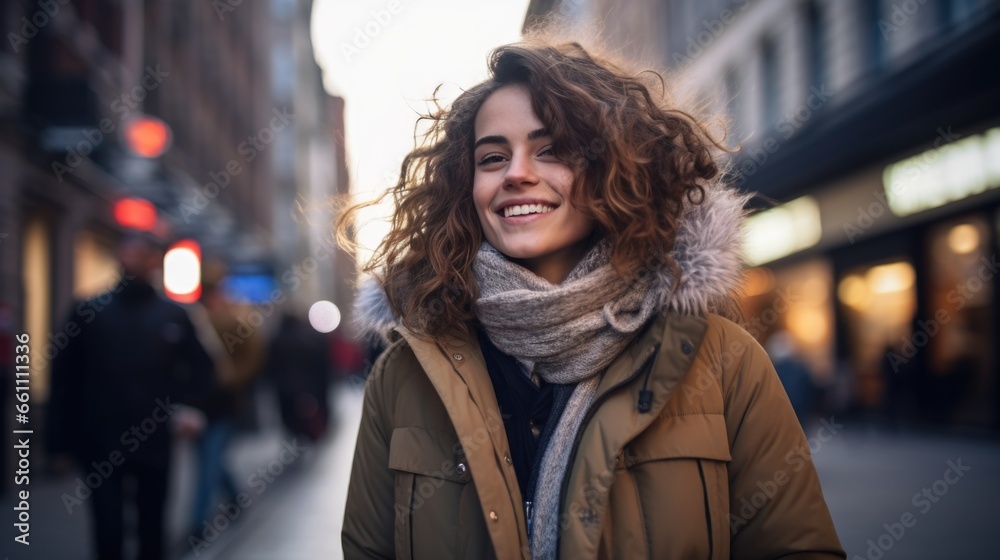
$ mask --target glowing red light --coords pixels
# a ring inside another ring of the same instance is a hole
[[[124,137],[125,145],[135,154],[143,157],[152,158],[160,157],[169,147],[171,142],[171,132],[168,125],[159,119],[147,116],[142,116],[129,121],[124,128]]]
[[[113,212],[115,220],[122,226],[143,231],[151,231],[156,226],[157,220],[157,213],[156,209],[150,202],[143,199],[135,198],[125,198],[117,201],[114,206]]]

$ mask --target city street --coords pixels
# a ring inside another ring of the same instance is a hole
[[[807,430],[830,509],[849,559],[939,560],[957,558],[983,558],[983,551],[991,549],[995,517],[992,507],[1000,501],[1000,445],[942,436],[894,436],[835,419],[844,426],[829,438],[813,424]],[[334,400],[339,419],[336,431],[325,445],[291,464],[259,493],[252,477],[257,470],[274,464],[283,443],[279,432],[267,430],[255,437],[238,440],[231,453],[237,481],[250,481],[252,503],[241,510],[234,523],[194,545],[184,541],[180,532],[186,511],[186,497],[191,486],[190,451],[183,447],[179,451],[169,506],[173,551],[187,560],[289,560],[342,557],[340,538],[347,483],[361,408],[360,392],[352,388],[338,392]],[[33,523],[30,549],[3,551],[12,560],[46,559],[86,560],[88,510],[82,508],[67,516],[59,496],[74,489],[73,479],[42,482],[32,500]],[[4,500],[3,509],[10,512],[11,500]]]
[[[1000,83],[1000,0],[633,0],[515,0],[504,3],[304,0],[34,0],[0,4],[0,146],[0,560],[282,560],[343,558],[341,535],[363,399],[363,383],[392,327],[406,327],[421,378],[390,378],[384,385],[392,453],[362,455],[357,472],[395,478],[396,533],[350,530],[390,521],[390,496],[373,491],[350,508],[348,539],[363,551],[395,546],[402,556],[536,556],[587,557],[599,528],[605,557],[726,557],[720,538],[736,531],[735,549],[775,557],[796,549],[837,550],[836,532],[849,560],[992,559],[1000,491]],[[739,368],[725,402],[725,428],[737,443],[728,449],[710,374],[694,380],[692,399],[621,436],[612,434],[657,406],[690,363],[724,379]],[[782,387],[794,414],[735,422],[745,400],[769,415]],[[588,396],[605,364],[626,365],[614,396]],[[833,520],[822,514],[815,475],[801,470],[800,422]],[[604,498],[611,454],[633,481]],[[476,486],[481,491],[485,525],[466,525]],[[474,364],[438,342],[457,333],[454,348],[482,348]],[[474,414],[504,418],[505,443]],[[526,499],[531,542],[515,522]],[[740,324],[746,333],[723,321],[695,319],[711,312]]]
[[[339,540],[342,512],[361,403],[360,393],[347,389],[334,393],[331,403],[339,417],[336,431],[322,445],[295,455],[286,449],[296,449],[280,430],[273,402],[265,396],[259,404],[262,431],[245,435],[234,440],[229,453],[233,477],[251,501],[235,515],[231,506],[228,510],[235,522],[219,519],[216,525],[223,529],[217,533],[207,532],[202,542],[189,542],[183,532],[187,523],[193,486],[194,457],[190,445],[183,441],[175,445],[174,465],[167,504],[167,524],[171,558],[339,558],[341,554]],[[63,503],[64,496],[76,492],[78,472],[57,478],[33,477],[31,487],[31,522],[30,547],[13,546],[14,529],[12,523],[4,523],[2,553],[4,560],[87,560],[92,557],[89,550],[91,513],[86,502],[68,512]],[[10,515],[14,506],[13,496],[5,496],[0,502],[0,508]],[[217,510],[224,513],[226,503]]]
[[[1000,445],[938,436],[913,436],[893,437],[848,425],[818,451],[814,458],[840,538],[849,558],[925,560],[968,559],[993,557],[988,551],[994,548],[996,512],[993,508],[1000,502]],[[951,465],[960,466],[960,477],[953,473]]]
[[[985,558],[983,552],[991,549],[995,528],[992,507],[1000,501],[1000,482],[994,477],[1000,470],[1000,445],[951,439],[944,437],[892,437],[846,423],[841,431],[817,449],[815,460],[829,505],[848,558],[926,560]],[[340,530],[351,454],[360,406],[346,396],[340,400],[343,421],[339,438],[319,457],[313,469],[275,500],[264,516],[240,528],[240,534],[207,558],[259,560],[275,558],[340,558]],[[939,497],[934,494],[935,482],[944,479],[951,462],[970,469]],[[916,523],[900,532],[893,526],[909,511]],[[885,550],[870,550],[869,541],[886,546]],[[913,498],[927,487],[932,497]],[[817,430],[809,429],[806,436],[814,437]],[[891,535],[884,524],[896,530]]]

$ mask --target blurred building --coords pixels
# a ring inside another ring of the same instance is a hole
[[[250,223],[260,223],[270,188],[265,175],[234,174],[211,200],[203,194],[205,184],[224,181],[227,161],[236,156],[250,114],[262,104],[268,77],[265,45],[247,40],[267,17],[251,7],[231,15],[242,25],[225,25],[213,11],[201,9],[193,2],[172,3],[83,1],[64,3],[5,2],[0,10],[0,22],[8,42],[2,54],[2,131],[0,143],[5,238],[0,297],[13,303],[33,341],[34,388],[38,397],[46,395],[47,363],[68,340],[64,320],[72,302],[101,292],[114,281],[116,266],[112,248],[121,226],[112,213],[117,200],[133,196],[151,203],[157,212],[151,218],[147,212],[140,227],[155,229],[162,235],[199,234],[198,227],[210,223],[226,234],[234,231],[237,214]],[[126,138],[136,117],[155,116],[169,124],[173,147],[156,160],[138,155],[128,148]],[[196,192],[202,192],[205,204],[181,213]]]
[[[349,180],[344,142],[344,99],[326,94],[323,86],[322,71],[314,57],[310,30],[313,2],[309,0],[271,0],[271,31],[275,41],[270,60],[273,68],[272,91],[276,104],[295,108],[295,117],[288,134],[277,138],[274,163],[276,194],[272,211],[275,226],[276,278],[280,286],[292,296],[294,310],[302,314],[313,302],[324,299],[333,301],[345,315],[341,324],[350,329],[349,316],[356,272],[354,260],[336,246],[333,239],[334,208],[331,204],[332,197],[347,194]]]
[[[850,404],[863,409],[885,409],[893,418],[1000,428],[1000,367],[994,342],[1000,330],[997,247],[1000,218],[1000,78],[995,55],[1000,51],[1000,2],[985,0],[638,0],[621,4],[605,0],[532,0],[525,25],[555,17],[571,25],[596,29],[619,52],[672,71],[682,92],[730,122],[729,145],[743,148],[732,156],[733,182],[756,193],[763,211],[749,223],[748,327],[762,342],[779,329],[791,332],[818,380],[845,385]]]
[[[232,266],[228,290],[260,308],[280,289],[284,305],[301,312],[315,299],[350,298],[349,292],[334,292],[340,282],[350,286],[354,262],[343,258],[349,268],[322,254],[336,252],[316,241],[327,224],[294,218],[296,199],[323,203],[334,193],[347,191],[343,149],[335,140],[343,137],[342,102],[323,93],[308,36],[311,0],[271,0],[264,2],[224,2],[128,0],[73,0],[54,2],[21,1],[0,3],[0,26],[6,37],[0,53],[0,303],[11,305],[16,323],[31,336],[35,403],[45,402],[49,361],[74,333],[65,331],[72,302],[98,294],[112,285],[117,273],[113,247],[123,228],[120,201],[129,197],[152,205],[138,207],[144,226],[169,239],[197,239],[205,256],[219,256]],[[142,151],[165,139],[171,140],[162,156]],[[132,126],[140,116],[166,128]]]

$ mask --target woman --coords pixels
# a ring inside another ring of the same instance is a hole
[[[463,93],[450,108],[433,115],[426,142],[407,156],[393,194],[397,207],[390,230],[368,268],[379,280],[361,294],[367,328],[391,341],[370,375],[346,508],[343,542],[347,558],[844,558],[802,432],[765,352],[743,329],[724,317],[733,315],[732,293],[741,279],[740,226],[745,198],[718,183],[717,147],[697,121],[658,98],[661,81],[650,84],[574,44],[524,44],[499,47],[490,58],[490,79]],[[339,225],[343,234],[353,214],[349,211]]]

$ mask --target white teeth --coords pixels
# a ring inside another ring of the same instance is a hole
[[[555,209],[553,207],[541,204],[523,204],[525,205],[510,206],[503,209],[503,213],[504,217],[508,217],[538,213],[547,213]]]

